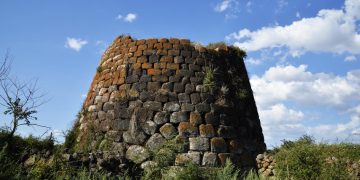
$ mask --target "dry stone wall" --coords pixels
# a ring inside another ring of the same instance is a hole
[[[136,163],[144,163],[150,156],[150,151],[157,149],[166,141],[173,138],[179,138],[188,144],[186,150],[176,156],[175,164],[180,165],[189,162],[205,166],[218,166],[223,164],[228,157],[239,166],[256,166],[255,156],[266,149],[255,103],[243,59],[246,53],[241,50],[233,47],[221,45],[215,49],[209,49],[199,46],[192,45],[190,41],[185,39],[149,39],[135,40],[128,36],[119,36],[105,52],[100,63],[83,107],[83,114],[78,125],[77,150],[88,151],[106,150],[115,152]]]

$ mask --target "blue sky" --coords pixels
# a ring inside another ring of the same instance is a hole
[[[293,139],[305,134],[314,135],[318,140],[329,142],[348,141],[360,143],[360,51],[360,0],[334,0],[330,1],[320,0],[237,0],[185,1],[117,1],[113,0],[103,1],[43,1],[4,0],[0,2],[0,58],[9,48],[12,60],[11,76],[25,81],[37,77],[39,88],[45,92],[49,102],[40,107],[38,115],[38,123],[52,127],[54,132],[59,132],[70,128],[77,112],[80,108],[96,70],[101,54],[117,35],[129,34],[138,39],[156,37],[170,37],[187,38],[194,42],[205,44],[222,41],[241,47],[248,52],[246,63],[257,103],[266,141],[269,147],[280,145],[282,139]],[[45,130],[38,128],[23,128],[18,131],[22,134],[41,134]]]

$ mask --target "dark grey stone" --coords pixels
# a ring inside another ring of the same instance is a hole
[[[140,100],[145,101],[154,101],[155,99],[155,94],[152,92],[146,91],[142,91],[140,94]]]
[[[169,103],[165,103],[164,106],[164,111],[175,112],[175,111],[179,111],[180,109],[180,105],[176,102],[167,102]]]
[[[151,80],[151,76],[145,75],[144,75],[140,77],[140,81],[138,82],[150,82]]]
[[[205,116],[205,120],[206,124],[211,124],[216,126],[219,125],[219,120],[218,115],[217,117],[214,113],[210,112],[208,113],[206,113]]]
[[[181,103],[190,103],[190,98],[188,94],[184,93],[179,93],[178,96],[178,101]]]
[[[167,112],[163,111],[161,112],[157,112],[154,117],[154,122],[159,125],[169,122],[170,116]]]
[[[190,79],[191,83],[195,85],[202,84],[203,80],[202,78],[198,77],[190,77]]]
[[[184,112],[180,111],[182,112],[173,112],[170,117],[170,122],[173,123],[177,123],[182,122],[189,121],[189,116],[188,112]]]
[[[142,129],[146,134],[151,135],[155,134],[157,128],[157,124],[155,122],[151,121],[147,121],[141,124]]]
[[[159,62],[159,56],[155,54],[153,54],[149,56],[149,63],[155,63]]]
[[[184,91],[184,85],[181,83],[174,83],[174,90],[173,88],[174,92],[179,93],[185,92]]]
[[[147,87],[148,91],[152,92],[156,92],[157,90],[161,88],[161,83],[159,82],[148,82],[148,86]]]
[[[107,102],[105,103],[104,103],[103,107],[103,111],[106,111],[104,112],[111,110],[115,109],[114,108],[114,104],[111,102]]]
[[[184,58],[180,56],[178,56],[174,58],[174,62],[177,63],[183,63],[184,62]]]
[[[194,107],[196,107],[194,105],[187,103],[183,103],[181,106],[181,110],[187,112],[194,111]]]
[[[231,126],[228,126],[220,125],[217,131],[217,132],[220,137],[227,138],[236,138],[236,133],[235,129]]]
[[[201,69],[199,65],[191,64],[189,64],[189,70],[192,71],[200,71]]]
[[[190,95],[192,105],[193,104],[197,104],[201,102],[201,99],[199,93],[194,93]]]
[[[173,83],[169,82],[165,83],[163,83],[161,89],[162,89],[166,90],[170,92],[171,91],[173,91]]]
[[[161,102],[153,101],[147,101],[143,103],[143,107],[147,108],[152,111],[161,111],[162,109],[162,104]]]
[[[185,93],[190,94],[195,91],[195,86],[191,84],[186,84],[185,87]]]
[[[211,108],[210,110],[210,105],[206,103],[200,103],[195,106],[196,111],[197,111],[201,113],[206,112],[210,112]]]
[[[137,75],[131,75],[127,77],[126,78],[125,82],[129,84],[131,83],[135,83],[139,81],[139,76]]]

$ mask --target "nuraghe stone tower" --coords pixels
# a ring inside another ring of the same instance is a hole
[[[203,166],[218,166],[224,163],[228,157],[237,165],[243,167],[255,166],[255,156],[266,149],[256,106],[243,60],[246,55],[244,51],[237,48],[220,45],[215,48],[206,48],[196,45],[192,45],[190,41],[185,39],[149,39],[135,40],[128,36],[119,36],[105,52],[102,57],[84,104],[82,117],[78,123],[78,133],[76,149],[83,151],[110,151],[115,152],[138,164],[148,161],[150,152],[158,148],[166,141],[175,138],[185,142],[185,150],[177,154],[174,164],[179,165],[190,162]]]

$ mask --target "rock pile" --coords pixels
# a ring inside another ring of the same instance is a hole
[[[276,175],[275,170],[276,160],[273,158],[274,157],[265,153],[263,154],[261,154],[257,155],[256,159],[257,165],[258,173],[266,177],[273,176],[275,176]]]

